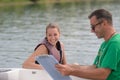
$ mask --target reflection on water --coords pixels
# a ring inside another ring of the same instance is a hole
[[[118,32],[119,31],[120,31],[119,25],[120,18],[118,13],[120,13],[119,9],[120,7],[119,3],[101,2],[84,2],[82,3],[73,3],[51,4],[47,5],[43,4],[38,5],[10,6],[8,6],[0,7],[0,53],[0,67],[21,67],[21,65],[26,58],[33,52],[34,47],[38,44],[40,40],[42,40],[45,35],[45,29],[46,25],[50,22],[56,22],[60,25],[61,31],[61,39],[62,41],[65,45],[66,54],[68,62],[68,63],[72,63],[77,62],[81,64],[92,64],[93,61],[97,53],[97,51],[102,40],[98,40],[94,34],[90,32],[90,28],[89,21],[87,17],[93,10],[100,8],[104,8],[110,10],[113,15],[114,24]]]

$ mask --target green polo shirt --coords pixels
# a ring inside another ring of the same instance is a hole
[[[111,72],[107,79],[108,80],[120,80],[120,34],[115,34],[111,39],[102,43],[97,56],[94,62],[94,65],[98,66],[96,67],[99,68],[107,68],[111,69]]]

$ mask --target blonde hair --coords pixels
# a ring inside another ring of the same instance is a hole
[[[55,23],[52,23],[48,24],[46,28],[46,32],[47,34],[47,30],[50,28],[56,28],[60,34],[60,32],[59,25]]]

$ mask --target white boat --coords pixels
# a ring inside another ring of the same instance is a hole
[[[44,70],[29,69],[17,68],[0,68],[0,80],[53,80],[51,76]],[[74,76],[69,76],[73,79],[71,80],[87,80],[85,79],[79,78]]]

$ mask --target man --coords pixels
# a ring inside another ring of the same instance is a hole
[[[69,64],[65,65],[59,64],[55,65],[58,71],[59,71],[64,75],[70,75],[77,76],[83,78],[95,80],[120,80],[120,34],[117,34],[115,29],[114,29],[112,21],[112,17],[111,13],[110,13],[106,10],[102,9],[98,9],[91,13],[89,17],[91,26],[91,31],[96,34],[96,35],[99,39],[102,38],[104,39],[104,41],[101,45],[93,65],[89,65],[87,66],[81,65]]]

